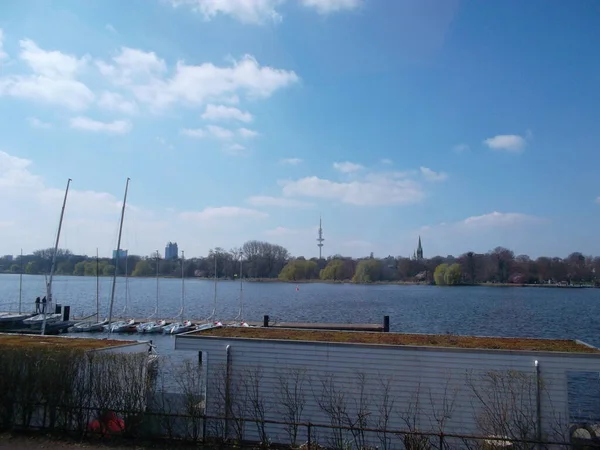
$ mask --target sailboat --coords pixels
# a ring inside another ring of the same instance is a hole
[[[83,320],[73,325],[68,331],[75,332],[98,332],[103,331],[105,324],[106,326],[107,320],[105,319],[102,321],[99,320],[99,263],[98,248],[96,251],[96,308],[95,321],[84,320],[94,316],[89,316]]]
[[[129,319],[127,320],[123,320],[113,323],[110,327],[112,332],[119,333],[131,333],[137,331],[136,327],[136,323],[134,319]],[[125,305],[123,310],[120,316],[124,317],[126,313],[128,308],[129,298],[129,287],[128,264],[128,259],[126,256],[125,261]],[[121,257],[119,251],[117,251],[117,258]]]
[[[218,321],[213,322],[215,318],[216,314],[217,300],[217,255],[215,251],[214,258],[214,304],[212,314],[204,321],[207,323],[197,325],[195,329],[198,331],[209,329],[222,326],[222,322]]]
[[[160,257],[157,249],[156,256],[156,304],[154,313],[149,316],[147,322],[139,324],[137,328],[138,333],[161,333],[167,324],[165,320],[161,320],[155,321],[150,319],[154,317],[158,314],[159,296],[159,267]]]
[[[135,321],[131,319],[127,321],[120,321],[113,323],[112,320],[116,282],[119,264],[122,232],[126,203],[129,182],[131,178],[127,178],[124,197],[121,214],[118,238],[117,243],[117,250],[115,256],[115,269],[112,282],[108,321],[104,328],[109,332],[109,336],[112,332],[122,332],[126,330],[135,331]],[[127,307],[128,285],[127,268],[126,266],[126,299],[125,310]]]
[[[192,322],[188,320],[185,320],[181,322],[178,321],[169,325],[165,326],[163,329],[165,334],[179,334],[190,331],[194,329]],[[178,317],[184,318],[185,300],[185,290],[184,257],[184,253],[182,250],[181,267],[182,286],[181,291],[181,308],[180,313]]]
[[[228,326],[235,327],[249,327],[249,324],[243,320],[244,311],[243,308],[244,304],[243,303],[243,259],[240,254],[240,307],[238,315],[234,320],[233,324]]]
[[[19,287],[19,292],[18,313],[4,312],[0,313],[0,323],[20,322],[21,321],[32,316],[32,313],[22,313],[22,288],[23,266],[23,253],[21,248],[20,259],[20,264]]]
[[[41,334],[44,335],[45,333],[47,323],[52,323],[60,321],[62,318],[62,314],[56,313],[48,314],[48,312],[52,307],[52,283],[56,265],[56,260],[60,236],[68,194],[70,183],[72,180],[69,178],[67,183],[60,216],[59,223],[51,266],[49,278],[46,284],[46,291],[47,302],[44,306],[44,310],[42,314],[38,314],[23,320],[23,323],[32,327],[36,327],[41,325]]]

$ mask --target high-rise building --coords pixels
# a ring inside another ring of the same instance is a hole
[[[112,258],[115,259],[122,259],[127,258],[128,254],[128,250],[118,249],[120,250],[113,250],[112,254]]]
[[[164,256],[166,260],[170,259],[174,259],[178,258],[179,253],[178,250],[178,246],[176,242],[168,242],[165,248],[165,256]]]

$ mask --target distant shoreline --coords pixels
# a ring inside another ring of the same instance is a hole
[[[387,285],[410,286],[434,286],[436,285],[425,282],[407,281],[381,281],[366,283],[356,283],[349,280],[324,280],[316,279],[289,281],[276,278],[244,278],[244,283],[276,283],[299,284],[341,284],[364,285]],[[515,288],[531,287],[538,288],[567,288],[571,289],[594,288],[600,288],[600,286],[588,285],[545,284],[504,283],[488,283],[464,284],[455,285],[462,287],[492,287]],[[65,276],[83,278],[95,278],[95,275],[73,275],[55,274],[55,278]],[[207,281],[214,281],[213,277],[186,277],[187,280],[193,279]],[[153,276],[130,276],[131,279],[151,279],[156,278]],[[238,281],[238,278],[219,278],[218,281]],[[161,279],[180,279],[180,277],[172,276],[160,276]],[[112,275],[100,275],[99,278],[112,278]],[[19,275],[8,272],[0,272],[0,275],[8,274],[13,275]],[[43,274],[25,274],[23,275],[43,276]],[[441,288],[451,288],[456,286],[437,286]],[[120,274],[117,278],[124,278]]]

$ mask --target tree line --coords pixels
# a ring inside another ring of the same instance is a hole
[[[467,252],[459,256],[437,256],[427,259],[417,259],[398,256],[353,258],[336,255],[321,259],[316,258],[292,257],[287,249],[279,245],[255,240],[244,243],[242,247],[228,250],[218,247],[210,250],[206,256],[190,258],[183,261],[183,271],[181,259],[165,260],[159,253],[146,256],[131,255],[118,261],[108,258],[98,259],[84,255],[77,255],[66,249],[58,249],[55,273],[60,275],[99,276],[113,275],[118,266],[118,275],[142,277],[160,276],[167,277],[190,277],[218,278],[233,279],[239,277],[240,268],[244,278],[257,279],[276,279],[293,282],[316,280],[359,283],[398,282],[450,285],[491,283],[512,284],[577,284],[598,285],[600,281],[596,274],[600,274],[600,257],[587,256],[579,252],[571,253],[567,258],[551,257],[541,257],[533,259],[526,255],[516,255],[509,249],[498,247],[486,253]],[[42,249],[27,255],[14,257],[6,256],[0,258],[0,272],[11,273],[45,274],[50,272],[53,249]]]

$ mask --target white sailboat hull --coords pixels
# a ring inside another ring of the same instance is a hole
[[[77,323],[70,328],[69,331],[74,332],[100,332],[104,330],[104,326],[107,324],[107,320],[100,322],[81,322]]]
[[[42,326],[44,319],[44,314],[40,314],[24,319],[23,322],[25,325],[36,326]],[[47,324],[57,322],[62,319],[62,314],[47,314],[45,319]]]

